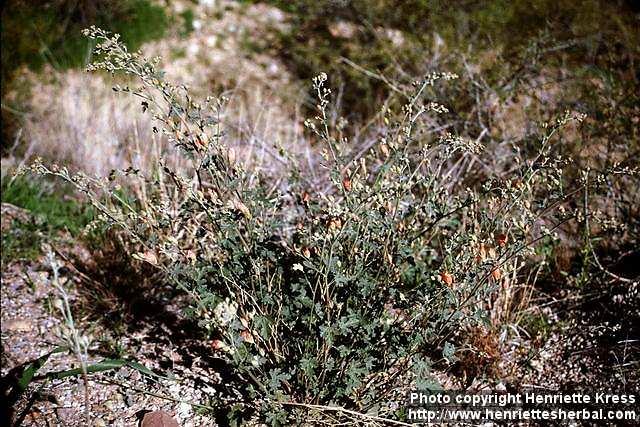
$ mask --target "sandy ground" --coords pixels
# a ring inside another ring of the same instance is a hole
[[[173,415],[182,426],[195,426],[216,425],[212,418],[198,413],[199,408],[189,404],[193,402],[206,404],[217,393],[213,386],[219,385],[220,379],[211,364],[212,351],[208,351],[206,342],[174,338],[184,331],[181,326],[182,320],[177,313],[173,316],[137,325],[135,333],[116,337],[127,358],[141,363],[155,372],[172,379],[159,379],[141,374],[139,371],[126,367],[117,370],[89,375],[89,398],[92,426],[136,426],[143,412],[162,409]],[[51,270],[42,259],[34,262],[13,262],[2,271],[1,301],[2,305],[2,377],[14,368],[48,353],[62,343],[59,331],[62,320],[53,303],[60,296],[50,282]],[[26,398],[38,389],[40,396],[26,412],[25,425],[41,426],[45,425],[76,426],[86,425],[84,420],[86,403],[83,383],[80,378],[33,383],[16,409],[17,415],[26,408]],[[89,354],[89,365],[105,359],[103,339],[113,334],[100,322],[90,321],[85,317],[76,319],[79,331],[92,339]],[[39,373],[53,372],[78,367],[78,359],[72,354],[67,352],[52,355]],[[62,279],[73,304],[78,298],[78,287],[84,285],[71,268],[64,266]],[[178,308],[168,304],[158,312],[171,313]],[[202,358],[203,349],[209,354]]]
[[[142,364],[165,378],[144,375],[139,371],[128,367],[88,375],[90,416],[94,426],[134,426],[146,411],[163,410],[173,415],[182,426],[195,426],[216,425],[212,418],[198,413],[199,408],[190,403],[205,404],[217,394],[213,386],[220,386],[220,379],[212,367],[212,352],[207,343],[189,335],[186,329],[192,326],[182,317],[180,308],[174,301],[165,303],[146,320],[136,322],[131,330],[115,336],[108,322],[95,320],[106,313],[94,313],[81,296],[87,279],[65,255],[59,281],[67,294],[78,332],[90,340],[88,359],[89,365],[111,357],[108,348],[116,345],[124,350],[125,358]],[[63,320],[55,302],[61,298],[61,294],[52,284],[52,270],[44,254],[36,261],[14,261],[3,267],[0,291],[1,299],[2,375],[4,379],[10,371],[38,358],[65,344],[61,330]],[[85,388],[81,378],[75,377],[71,379],[33,382],[15,408],[15,415],[25,414],[24,425],[41,426],[84,426],[86,410]],[[38,373],[54,372],[79,367],[78,358],[69,351],[52,355]],[[2,204],[2,234],[15,224],[12,220],[28,221],[30,213],[8,204]],[[81,246],[62,248],[71,257],[86,253]],[[88,309],[87,316],[79,317],[77,307]],[[27,401],[37,390],[39,397],[29,405]]]

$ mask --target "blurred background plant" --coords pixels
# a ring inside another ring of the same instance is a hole
[[[85,66],[90,60],[92,45],[80,35],[80,31],[89,25],[98,23],[119,32],[132,48],[136,50],[143,42],[163,36],[167,23],[167,16],[162,8],[145,0],[87,1],[82,0],[78,1],[57,0],[38,2],[12,0],[4,3],[2,10],[2,40],[1,81],[3,94],[2,99],[2,154],[10,147],[15,131],[20,128],[20,116],[24,111],[24,99],[11,100],[4,96],[15,84],[19,91],[30,91],[30,87],[15,81],[23,66],[35,71],[41,70],[46,65],[58,70]]]
[[[146,0],[82,1],[53,0],[35,3],[21,0],[13,0],[5,3],[2,12],[3,31],[2,44],[3,55],[2,62],[2,84],[7,84],[19,67],[26,65],[35,70],[40,70],[46,64],[52,64],[55,68],[62,69],[85,66],[90,60],[92,47],[90,42],[81,36],[80,31],[90,25],[96,24],[111,28],[120,34],[130,47],[135,50],[141,46],[143,42],[163,36],[167,24],[167,17],[163,8]]]

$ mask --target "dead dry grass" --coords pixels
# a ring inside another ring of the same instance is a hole
[[[194,31],[186,36],[176,35],[144,46],[145,56],[162,56],[167,79],[186,85],[198,96],[223,95],[230,99],[223,118],[226,131],[226,143],[236,149],[238,159],[255,170],[278,174],[284,162],[275,146],[284,145],[288,154],[307,154],[309,147],[304,141],[300,113],[303,92],[278,60],[262,53],[243,54],[242,44],[248,39],[267,37],[271,29],[284,25],[284,15],[276,8],[260,5],[239,8],[236,3],[222,2],[210,7],[205,1],[195,7]],[[31,86],[30,111],[25,117],[22,133],[25,149],[24,159],[39,157],[96,175],[106,176],[111,170],[132,167],[150,171],[161,153],[171,149],[162,138],[152,132],[152,119],[143,113],[138,101],[130,97],[114,94],[110,88],[114,83],[109,76],[75,70],[61,72],[50,69],[39,75],[25,73],[24,78]],[[174,13],[182,12],[180,3],[176,3]],[[177,162],[179,156],[168,156]]]
[[[32,108],[25,121],[23,135],[26,142],[25,158],[40,157],[82,169],[92,174],[107,175],[111,169],[131,166],[138,167],[149,167],[151,161],[162,148],[162,141],[151,130],[150,118],[141,114],[139,105],[133,100],[120,97],[114,97],[109,84],[103,76],[89,75],[81,71],[68,71],[63,73],[56,73],[50,81],[35,80],[30,103]]]

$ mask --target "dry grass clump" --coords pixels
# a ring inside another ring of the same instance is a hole
[[[114,98],[108,82],[100,75],[89,75],[80,71],[68,71],[60,74],[50,70],[54,77],[46,80],[33,78],[32,89],[31,110],[24,119],[23,138],[27,143],[25,157],[30,158],[37,156],[61,162],[95,175],[108,175],[111,170],[131,166],[135,168],[148,168],[158,157],[163,148],[163,140],[152,132],[149,118],[141,114],[139,104],[130,99]]]
[[[198,28],[185,36],[176,35],[148,45],[148,52],[170,59],[163,67],[168,78],[189,86],[195,94],[222,92],[231,99],[221,116],[227,130],[227,143],[234,148],[239,161],[280,177],[284,158],[278,151],[278,146],[285,143],[289,153],[304,153],[310,148],[303,140],[303,130],[298,117],[301,104],[304,100],[282,64],[270,57],[256,52],[246,57],[240,54],[244,40],[268,35],[270,26],[283,25],[283,15],[277,8],[255,5],[245,8],[230,7],[227,3],[213,7],[198,4],[195,11]],[[24,72],[22,77],[32,88],[28,101],[29,111],[24,117],[21,134],[26,159],[37,157],[58,161],[91,174],[104,176],[114,169],[136,168],[146,170],[162,156],[179,167],[180,159],[166,154],[166,141],[152,131],[149,118],[133,100],[113,97],[110,87],[117,83],[106,76],[71,70],[58,72],[50,68],[41,76]]]

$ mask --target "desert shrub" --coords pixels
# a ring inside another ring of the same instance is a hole
[[[35,163],[30,170],[63,178],[85,193],[104,223],[123,230],[133,257],[155,266],[192,298],[191,314],[211,337],[213,349],[233,366],[242,386],[234,399],[225,400],[230,417],[256,416],[276,426],[309,419],[310,413],[332,412],[343,418],[374,423],[404,416],[388,401],[401,400],[408,387],[438,387],[430,374],[433,364],[454,362],[465,333],[499,321],[523,299],[520,287],[547,259],[540,247],[553,243],[561,226],[580,217],[580,211],[565,209],[573,198],[615,173],[629,174],[633,171],[615,165],[584,180],[579,188],[565,188],[564,173],[573,163],[554,152],[554,139],[561,128],[583,116],[567,113],[541,128],[541,137],[526,151],[512,144],[502,160],[505,167],[479,181],[474,170],[491,157],[476,140],[424,131],[432,116],[447,112],[446,107],[425,97],[428,88],[456,77],[447,73],[431,73],[418,80],[401,111],[383,111],[386,127],[374,145],[361,152],[350,145],[341,120],[332,120],[326,115],[332,96],[324,73],[313,80],[317,114],[305,124],[323,145],[316,164],[327,179],[318,185],[302,172],[295,158],[290,158],[284,180],[273,181],[239,164],[234,149],[225,145],[221,120],[227,100],[211,97],[200,103],[190,97],[187,88],[164,81],[155,61],[128,51],[117,38],[93,27],[87,34],[98,41],[95,54],[100,58],[90,69],[132,74],[141,85],[113,88],[140,98],[143,109],[154,115],[156,132],[162,132],[191,163],[191,171],[174,170],[162,160],[155,169],[115,171],[104,179],[70,173],[66,168]],[[120,188],[123,183],[142,189],[125,198]]]

